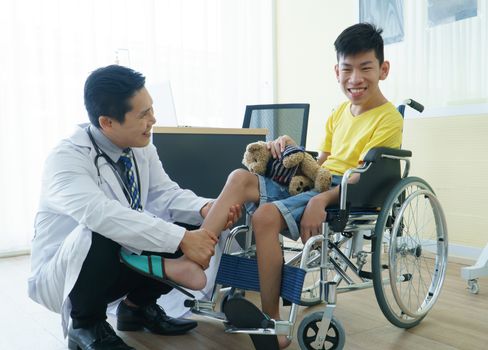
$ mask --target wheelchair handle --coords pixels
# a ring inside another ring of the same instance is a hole
[[[412,108],[416,110],[421,113],[424,110],[424,106],[420,103],[412,99],[407,99],[402,102],[406,105],[407,105]]]

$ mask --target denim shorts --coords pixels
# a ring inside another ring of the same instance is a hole
[[[277,183],[271,179],[257,174],[258,177],[260,194],[260,200],[259,205],[266,203],[272,203],[277,207],[284,219],[288,228],[282,232],[283,235],[291,239],[296,240],[300,237],[300,230],[299,230],[301,218],[308,202],[311,198],[320,193],[313,190],[305,192],[292,196],[289,193],[288,188]],[[340,184],[342,177],[343,176],[333,175],[332,180],[331,187],[334,187]],[[254,203],[248,203],[246,206],[248,213],[254,212],[257,208]]]

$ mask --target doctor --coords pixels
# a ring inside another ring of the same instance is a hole
[[[124,297],[117,310],[117,329],[122,330],[137,330],[145,328],[156,334],[182,334],[198,326],[194,320],[170,318],[156,303],[156,299],[172,290],[167,285],[137,272],[120,262],[119,254],[122,247],[136,254],[151,252],[163,256],[165,277],[192,289],[202,289],[206,281],[200,267],[207,268],[217,240],[213,233],[203,230],[190,231],[172,223],[177,222],[199,225],[210,209],[211,202],[179,187],[164,171],[154,146],[150,143],[151,129],[156,121],[150,95],[144,86],[145,78],[139,73],[125,67],[114,65],[94,70],[85,82],[84,99],[91,124],[80,125],[71,137],[62,141],[47,158],[44,170],[39,208],[35,221],[35,235],[32,245],[32,272],[28,285],[30,298],[55,312],[61,313],[63,329],[70,349],[134,349],[122,341],[106,321],[106,304]],[[241,210],[236,206],[229,211],[229,225],[238,220]],[[68,330],[70,316],[73,321]]]

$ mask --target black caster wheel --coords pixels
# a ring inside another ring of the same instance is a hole
[[[325,349],[330,350],[338,350],[343,349],[345,342],[345,331],[340,321],[332,317],[326,337],[326,338],[321,348],[316,343],[319,330],[319,323],[321,322],[324,312],[320,311],[307,315],[300,323],[297,333],[297,339],[301,350],[321,350]]]

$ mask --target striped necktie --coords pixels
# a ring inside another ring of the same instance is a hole
[[[135,179],[131,157],[130,149],[128,149],[123,151],[125,152],[120,156],[119,160],[124,166],[126,171],[127,177],[127,182],[130,199],[131,209],[140,209],[140,196],[138,188]]]

